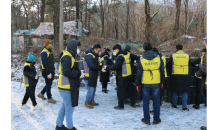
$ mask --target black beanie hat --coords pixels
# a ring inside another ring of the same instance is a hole
[[[184,47],[180,44],[177,44],[176,47],[177,50],[182,50],[183,48]]]
[[[151,50],[152,48],[152,46],[150,42],[146,42],[145,44],[144,42],[143,49],[146,50]]]
[[[154,46],[152,50],[155,52],[159,52],[157,48],[155,47]]]
[[[206,48],[205,47],[202,51],[201,49],[201,52],[206,52]]]

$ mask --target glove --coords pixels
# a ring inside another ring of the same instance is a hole
[[[101,71],[103,72],[107,72],[106,67],[107,66],[103,66]]]
[[[35,77],[36,81],[39,77],[39,75],[36,75]]]
[[[115,60],[113,60],[113,64],[115,64]]]
[[[51,73],[48,75],[47,76],[48,79],[52,79],[52,75]]]
[[[139,92],[141,88],[141,86],[137,86],[137,91]]]
[[[84,78],[85,75],[84,70],[80,70],[81,72],[80,78]]]
[[[161,83],[161,90],[163,87],[163,83]]]
[[[199,72],[195,73],[195,75],[197,78],[201,77],[201,73],[197,73]]]

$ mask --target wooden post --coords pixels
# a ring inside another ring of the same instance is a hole
[[[60,10],[59,23],[59,53],[61,53],[63,49],[63,0],[60,0]]]

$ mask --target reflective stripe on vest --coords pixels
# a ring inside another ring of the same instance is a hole
[[[61,63],[60,61],[59,68],[59,74],[60,72],[58,83],[58,87],[64,89],[70,89],[70,87],[69,78],[63,75],[63,70],[62,72],[63,66],[62,67]],[[75,60],[73,56],[67,51],[63,51],[63,57],[62,55],[61,59],[65,56],[67,55],[71,57],[71,70],[73,68]]]
[[[188,67],[189,61],[189,56],[188,54],[183,52],[183,51],[180,50],[178,51],[172,55],[172,74],[188,75],[189,71]]]
[[[102,62],[106,56],[107,58],[108,56],[109,55],[104,55],[100,60],[100,61],[99,65],[102,66]]]
[[[28,76],[27,78],[24,74],[23,76],[23,82],[25,87],[29,87],[29,85]],[[30,68],[31,63],[25,63],[25,64],[23,68],[24,71],[24,67],[27,66],[29,66]]]
[[[162,56],[162,58],[164,65],[165,78],[167,78],[166,63],[166,57],[164,56]]]
[[[122,65],[122,77],[126,77],[131,75],[132,74],[131,69],[130,63],[131,59],[130,61],[130,55],[126,54],[128,55],[126,55],[121,54],[117,56],[120,56],[124,57],[124,61]]]
[[[207,84],[207,78],[206,76],[205,84]]]
[[[41,53],[46,52],[47,54],[47,59],[49,57],[50,53],[46,48],[44,48]],[[42,68],[43,69],[45,69],[42,63],[41,57],[40,59]]]
[[[201,62],[199,64],[199,68],[200,70],[203,62],[204,55],[202,55],[201,58]],[[199,77],[199,79],[202,79],[202,77]]]
[[[86,57],[85,58],[83,60],[84,67],[85,73],[85,77],[89,77],[89,68],[87,63],[85,59]],[[87,56],[88,55],[92,55],[94,60],[95,58],[95,57],[92,53],[89,53],[85,55]]]
[[[160,59],[160,57],[159,56],[155,57],[155,58],[151,60],[147,60],[147,59],[141,57],[140,60],[143,70],[142,80],[142,84],[157,84],[161,82],[160,69],[161,64]]]

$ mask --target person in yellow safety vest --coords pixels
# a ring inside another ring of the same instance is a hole
[[[205,98],[205,106],[207,106],[207,51],[206,52],[204,55],[202,64],[200,70],[195,73],[196,76],[198,77],[202,77],[201,82],[201,93],[202,97],[204,94]],[[206,51],[207,49],[207,40],[205,40],[206,44],[205,43]]]
[[[163,98],[164,94],[164,89],[166,88],[167,78],[166,63],[166,57],[160,53],[159,52],[157,48],[155,47],[153,47],[153,51],[157,53],[157,55],[159,55],[163,62],[164,66],[164,74],[165,72],[164,80],[163,84],[159,87],[161,88],[160,91],[160,104],[162,105]]]
[[[117,74],[117,80],[118,84],[117,91],[118,102],[118,106],[115,106],[114,109],[116,109],[120,110],[124,109],[124,101],[126,90],[130,97],[132,107],[136,107],[135,100],[135,98],[133,94],[133,90],[131,86],[132,82],[132,74],[131,69],[130,60],[127,54],[127,51],[123,50],[121,50],[121,46],[118,44],[117,44],[113,46],[113,55],[117,58],[114,65],[103,66],[102,68],[102,72],[108,71],[111,70],[116,70]]]
[[[23,109],[30,108],[30,107],[26,105],[27,102],[30,97],[31,100],[33,105],[33,109],[36,110],[41,110],[41,109],[37,104],[35,97],[35,89],[38,81],[39,75],[38,77],[34,64],[35,66],[35,63],[36,57],[30,53],[29,54],[27,60],[23,68],[23,81],[24,85],[26,88],[26,92],[23,99],[21,108]]]
[[[169,58],[168,63],[167,61],[167,66],[170,71],[170,81],[169,86],[172,93],[172,106],[175,110],[177,107],[177,93],[180,92],[182,93],[182,112],[189,111],[189,110],[187,107],[188,96],[187,92],[191,91],[190,90],[190,81],[191,75],[190,77],[189,71],[190,57],[187,53],[183,52],[183,47],[181,44],[177,44],[176,47],[176,53],[173,53]]]
[[[143,44],[144,53],[140,59],[137,69],[136,79],[135,83],[137,87],[138,92],[140,88],[142,88],[143,106],[144,118],[141,119],[142,122],[148,125],[150,125],[149,102],[150,100],[150,96],[151,94],[153,99],[154,113],[154,117],[153,124],[157,124],[161,123],[160,114],[160,84],[162,84],[164,79],[164,66],[163,62],[161,58],[156,52],[152,51],[152,46],[150,42],[147,42]]]
[[[201,97],[201,83],[202,75],[200,78],[199,76],[196,80],[196,85],[195,89],[196,93],[195,98],[195,105],[193,105],[193,108],[198,109],[199,109],[199,107],[202,95]],[[206,52],[206,48],[205,48],[200,52],[202,52],[201,57],[194,59],[191,63],[195,65],[198,65],[199,69],[201,68],[203,61],[204,56]]]
[[[76,130],[75,126],[74,128],[72,117],[73,119],[73,112],[76,106],[78,106],[79,92],[80,83],[79,79],[84,77],[84,74],[82,70],[78,70],[75,65],[75,60],[77,56],[79,53],[79,46],[81,46],[80,42],[78,40],[72,39],[71,39],[68,44],[67,46],[67,50],[63,51],[63,55],[61,58],[61,60],[59,66],[59,73],[58,87],[59,93],[61,97],[63,100],[63,102],[60,108],[56,122],[56,130]],[[64,116],[66,120],[67,127],[63,126]]]
[[[43,40],[44,44],[44,47],[40,55],[41,59],[40,57],[42,69],[42,75],[45,80],[45,84],[46,84],[45,86],[42,90],[37,96],[43,100],[47,100],[46,99],[44,96],[45,92],[47,94],[47,98],[48,98],[47,102],[50,103],[56,103],[56,102],[52,97],[51,90],[52,82],[54,79],[55,70],[54,63],[54,58],[52,52],[53,47],[50,40],[45,39]]]

